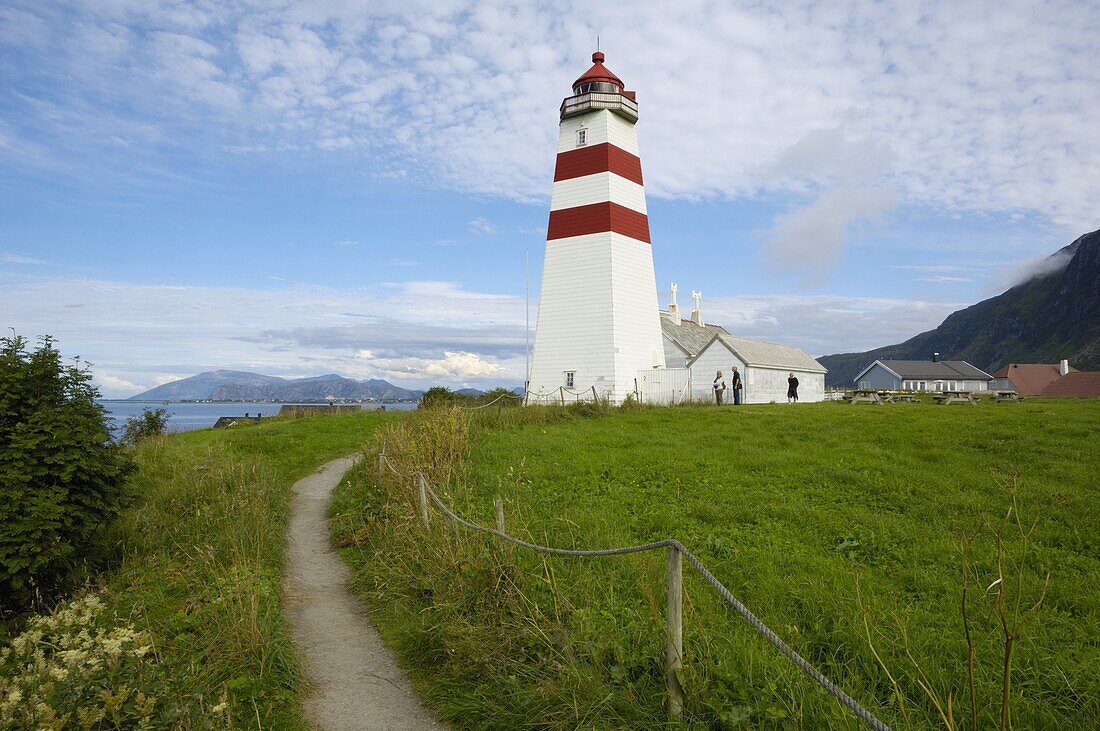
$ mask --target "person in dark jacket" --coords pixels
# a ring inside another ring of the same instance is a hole
[[[733,405],[741,405],[741,397],[742,381],[741,376],[736,366],[732,366],[731,381],[731,388],[733,392]]]
[[[790,372],[788,380],[788,402],[792,404],[798,402],[798,395],[797,390],[799,383],[793,372]]]

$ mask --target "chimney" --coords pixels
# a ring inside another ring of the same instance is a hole
[[[932,362],[939,362],[940,353],[936,352],[935,351],[932,355]]]
[[[698,326],[703,327],[705,323],[704,323],[701,312],[701,301],[702,293],[699,291],[693,291],[692,296],[694,300],[694,309],[691,315],[691,320]]]
[[[668,314],[675,324],[679,324],[679,320],[680,318],[678,305],[676,299],[678,290],[678,286],[675,282],[670,284],[671,300],[668,309]]]
[[[1060,362],[1060,375],[1064,376],[1068,374],[1069,370],[1069,365],[1067,359],[1062,359]]]

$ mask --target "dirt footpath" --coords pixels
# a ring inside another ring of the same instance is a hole
[[[331,492],[359,457],[347,457],[331,462],[294,485],[287,561],[284,577],[285,612],[292,625],[295,640],[306,659],[306,668],[312,688],[305,707],[313,726],[328,731],[391,731],[447,730],[423,706],[389,650],[383,644],[368,618],[366,609],[349,591],[350,571],[331,546],[327,514]]]

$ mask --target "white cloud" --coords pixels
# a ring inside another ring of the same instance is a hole
[[[431,185],[521,200],[545,200],[549,194],[556,106],[587,62],[594,34],[602,28],[609,66],[640,92],[642,120],[639,129],[649,194],[694,198],[820,193],[840,183],[897,191],[899,202],[959,211],[1037,212],[1058,224],[1080,230],[1095,228],[1100,202],[1100,104],[1100,64],[1095,51],[1100,19],[1091,3],[970,2],[766,3],[746,8],[705,4],[529,3],[512,0],[352,3],[321,1],[270,6],[211,0],[199,8],[174,4],[82,2],[61,12],[31,5],[14,38],[26,69],[48,77],[59,101],[14,96],[15,125],[1,135],[0,156],[19,168],[51,169],[108,168],[127,179],[162,180],[180,145],[205,156],[215,150],[248,148],[258,155],[319,149],[357,155],[375,176],[413,176]],[[157,159],[167,140],[173,144],[169,159]],[[629,13],[629,28],[607,34]]]
[[[967,277],[952,276],[944,275],[937,275],[936,276],[922,277],[917,280],[923,282],[942,284],[940,283],[963,283],[972,282],[974,279]]]
[[[496,233],[496,226],[482,216],[471,221],[469,225],[470,232],[475,234],[492,235]]]
[[[900,342],[939,325],[947,315],[969,303],[930,302],[918,300],[820,295],[745,295],[730,297],[715,297],[702,301],[705,321],[724,325],[733,333],[740,336],[798,346],[815,355],[860,351]]]
[[[89,363],[106,396],[128,396],[172,379],[214,368],[230,368],[293,377],[335,372],[352,377],[400,379],[411,387],[473,380],[485,385],[515,385],[523,380],[524,306],[523,298],[470,291],[450,282],[417,281],[346,290],[318,287],[299,287],[273,290],[134,284],[108,281],[18,278],[0,273],[0,323],[30,337],[51,334],[64,354],[79,354]]]
[[[0,263],[18,265],[43,265],[49,263],[45,260],[37,257],[28,256],[9,252],[4,252],[0,254]]]
[[[1066,268],[1073,257],[1074,251],[1060,251],[1050,256],[1029,259],[1016,263],[1009,275],[1008,286],[1015,286],[1039,277],[1058,272]]]
[[[121,396],[129,396],[141,391],[143,387],[126,379],[125,380],[105,371],[100,370],[95,372],[94,377],[94,382],[100,389],[101,393],[106,397]]]
[[[838,261],[855,228],[878,221],[883,213],[895,203],[896,197],[890,190],[842,188],[824,194],[810,206],[779,218],[762,251],[764,259],[780,271],[800,274],[806,283],[818,283]]]

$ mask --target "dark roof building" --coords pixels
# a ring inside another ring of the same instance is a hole
[[[1086,372],[1074,371],[1058,378],[1052,382],[1041,391],[1039,396],[1046,398],[1100,398],[1100,372]]]
[[[901,380],[939,381],[966,380],[974,380],[987,381],[992,380],[993,376],[977,368],[965,361],[928,361],[906,360],[876,360],[854,378],[858,382],[865,373],[878,364]]]

